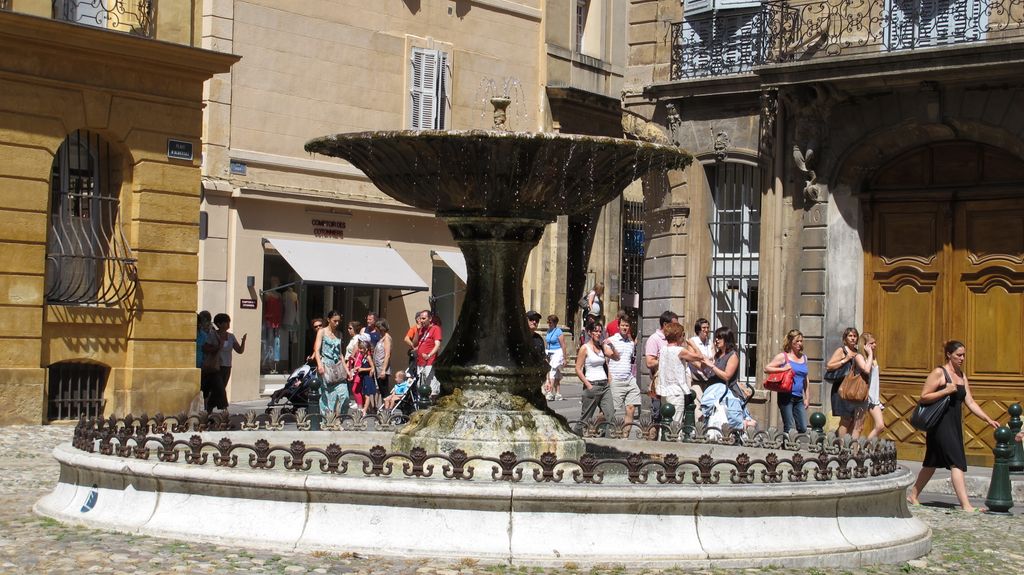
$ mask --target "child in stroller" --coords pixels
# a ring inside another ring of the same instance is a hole
[[[410,388],[405,371],[399,371],[394,375],[395,381],[391,394],[383,399],[383,408],[390,411],[405,398]]]
[[[282,413],[294,413],[301,408],[305,409],[308,405],[308,397],[310,385],[317,376],[316,364],[315,360],[311,359],[288,375],[285,386],[273,393],[266,409],[266,413],[270,413],[275,408],[283,408]]]

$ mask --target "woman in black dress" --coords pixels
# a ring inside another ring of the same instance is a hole
[[[948,408],[937,425],[926,433],[926,452],[922,467],[907,499],[910,504],[919,504],[918,497],[938,467],[950,469],[952,485],[963,510],[967,512],[976,511],[968,499],[965,482],[965,472],[967,468],[962,429],[962,409],[963,405],[993,428],[999,427],[976,403],[971,394],[968,381],[963,371],[966,354],[964,344],[958,341],[949,341],[944,345],[945,363],[931,372],[923,386],[921,400],[926,403],[940,401],[945,395],[950,397]]]

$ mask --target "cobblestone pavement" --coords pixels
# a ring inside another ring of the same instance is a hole
[[[55,484],[58,468],[48,451],[58,443],[70,440],[72,428],[61,425],[45,426],[19,426],[0,428],[0,573],[132,573],[143,574],[170,573],[365,573],[454,575],[468,573],[615,573],[634,572],[624,565],[610,565],[603,568],[581,569],[571,564],[548,570],[481,564],[470,558],[427,561],[363,557],[342,553],[273,553],[254,548],[235,548],[124,534],[68,526],[35,515],[30,507]],[[933,551],[926,557],[909,563],[850,569],[764,569],[692,571],[696,573],[850,574],[967,573],[974,575],[1001,575],[1024,572],[1024,517],[1017,515],[1009,518],[958,512],[938,503],[913,510],[934,530]],[[679,569],[636,571],[651,573],[689,573]],[[793,536],[814,537],[811,532]]]

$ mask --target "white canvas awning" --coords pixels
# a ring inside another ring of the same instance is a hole
[[[428,286],[393,248],[270,238],[266,239],[289,264],[305,283],[371,287],[421,291],[428,290]]]
[[[434,254],[438,256],[460,279],[465,284],[467,280],[467,269],[465,260],[463,254],[458,251],[434,250]]]

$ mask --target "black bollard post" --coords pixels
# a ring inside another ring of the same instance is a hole
[[[685,400],[682,432],[687,439],[692,439],[696,430],[695,416],[696,404],[696,394],[692,392],[685,396]]]
[[[1014,436],[1013,445],[1013,453],[1009,462],[1009,470],[1012,475],[1019,475],[1024,474],[1024,442],[1016,441],[1016,436],[1021,432],[1022,426],[1022,406],[1018,403],[1014,403],[1008,407],[1008,412],[1011,416],[1008,425],[1011,432]]]
[[[320,377],[316,377],[310,384],[307,396],[307,416],[310,420],[310,431],[318,431],[321,429],[320,398],[320,391],[322,383]]]
[[[827,422],[827,418],[822,412],[815,412],[810,415],[809,421],[812,429],[817,435],[816,442],[823,445],[825,432],[824,427]]]
[[[671,425],[673,419],[676,412],[675,406],[666,401],[662,403],[660,411],[661,415],[661,424],[666,427]],[[665,439],[664,427],[661,434],[661,440]]]
[[[995,459],[987,497],[985,501],[989,513],[1004,515],[1010,515],[1009,511],[1013,506],[1012,491],[1009,473],[1009,461],[1013,450],[1010,443],[1013,437],[1011,430],[1004,425],[995,430],[994,435],[997,445],[992,449]]]

